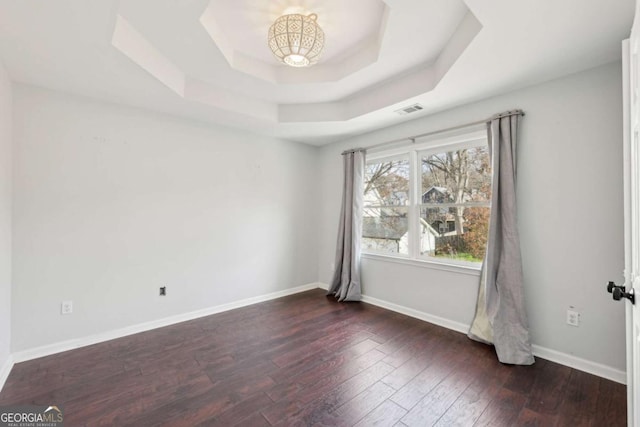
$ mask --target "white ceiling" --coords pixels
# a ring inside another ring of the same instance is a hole
[[[620,58],[620,41],[629,35],[635,0],[300,0],[84,0],[28,1],[0,0],[0,58],[15,81],[214,123],[241,127],[255,132],[320,145],[465,103],[610,62]],[[315,67],[300,69],[289,68],[275,61],[266,44],[267,29],[280,14],[289,13],[316,13],[327,38],[325,54]],[[401,117],[393,111],[418,101],[426,108],[421,112]]]

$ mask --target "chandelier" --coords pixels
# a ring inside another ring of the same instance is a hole
[[[324,46],[324,32],[317,23],[317,14],[311,14],[307,16],[298,14],[290,14],[279,17],[270,28],[268,34],[268,44],[272,52],[279,60],[288,65],[294,67],[304,67],[313,65],[318,62]]]

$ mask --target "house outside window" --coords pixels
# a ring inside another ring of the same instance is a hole
[[[363,253],[474,267],[479,267],[484,257],[488,233],[491,193],[491,174],[487,140],[484,132],[477,132],[472,134],[414,145],[407,148],[368,155],[365,174],[362,243]]]

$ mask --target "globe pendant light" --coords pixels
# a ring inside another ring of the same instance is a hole
[[[293,67],[304,67],[316,64],[320,58],[324,45],[324,32],[317,23],[317,14],[311,14],[307,16],[298,14],[290,14],[279,17],[270,28],[268,34],[268,45],[275,56],[282,62]]]

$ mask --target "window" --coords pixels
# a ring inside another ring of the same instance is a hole
[[[396,159],[385,159],[384,161],[367,163],[366,169],[364,195],[363,234],[363,250],[370,250],[383,253],[395,253],[409,255],[408,237],[409,221],[410,175],[410,166],[409,155]]]
[[[389,155],[379,154],[370,155],[367,163],[364,188],[364,205],[362,238],[363,252],[463,265],[478,266],[483,260],[486,248],[490,209],[491,185],[490,163],[487,142],[483,132],[462,138],[457,138],[457,142],[443,141],[439,144],[413,146]]]

